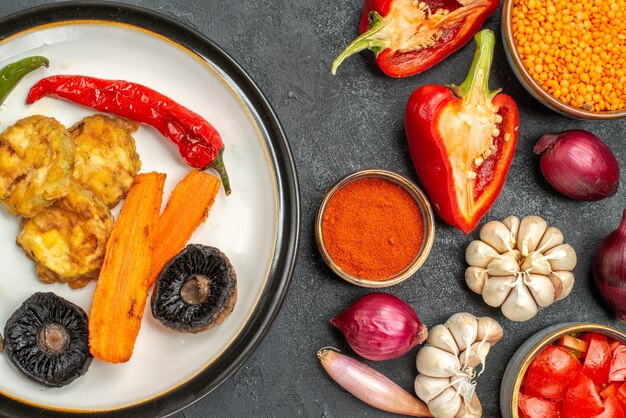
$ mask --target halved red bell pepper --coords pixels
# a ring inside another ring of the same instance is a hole
[[[377,64],[384,73],[393,77],[405,77],[420,73],[433,66],[466,44],[480,28],[488,17],[500,6],[500,0],[365,0],[359,30],[361,34],[333,61],[331,72],[335,74],[338,67],[347,57],[366,49],[375,53]]]
[[[439,85],[425,85],[415,91],[410,97],[405,110],[405,125],[409,148],[416,172],[435,210],[443,220],[467,233],[474,229],[484,214],[491,208],[504,185],[507,174],[514,155],[518,134],[519,116],[517,106],[511,97],[488,89],[489,77],[496,35],[490,30],[483,30],[476,35],[477,51],[467,79],[459,86],[450,88]]]

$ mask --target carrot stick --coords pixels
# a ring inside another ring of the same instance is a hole
[[[132,354],[141,323],[149,288],[147,281],[150,271],[152,252],[152,235],[155,224],[158,219],[162,200],[165,175],[157,173],[139,174],[129,192],[107,244],[105,256],[93,300],[89,320],[89,340],[91,353],[100,360],[113,363],[127,362]]]
[[[191,170],[178,184],[173,191],[165,209],[154,228],[152,263],[148,283],[148,287],[154,283],[164,266],[176,255],[180,252],[193,233],[206,218],[220,188],[220,180],[216,177],[201,171]]]

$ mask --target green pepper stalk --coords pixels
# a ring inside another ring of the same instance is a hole
[[[49,67],[49,62],[47,58],[40,56],[31,56],[10,64],[9,64],[0,70],[0,102],[1,104],[8,95],[24,76],[42,66]]]

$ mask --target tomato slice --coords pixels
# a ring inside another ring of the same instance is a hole
[[[542,398],[555,399],[559,399],[564,397],[572,381],[578,372],[582,369],[582,365],[574,355],[559,347],[548,345],[531,363],[526,374],[525,388],[527,396]]]
[[[600,396],[605,400],[616,395],[617,391],[622,384],[621,382],[615,382],[611,383],[607,386],[600,392]]]
[[[623,409],[619,403],[616,399],[612,397],[605,400],[604,405],[605,408],[603,412],[594,418],[626,418]]]
[[[613,340],[609,342],[609,346],[612,354],[613,353],[614,353],[616,349],[620,346],[624,346],[624,343],[620,342],[622,341],[615,340]]]
[[[559,418],[559,412],[560,408],[558,403],[554,401],[527,396],[520,392],[520,394],[518,405],[521,418]]]
[[[610,364],[610,370],[608,380],[613,382],[618,381],[626,381],[626,345],[621,345],[617,346],[613,354],[613,357]]]
[[[566,418],[586,418],[593,417],[603,412],[605,408],[592,380],[580,371],[573,380],[565,396],[561,413],[561,417]]]
[[[623,410],[626,410],[626,383],[622,383],[624,384],[621,384],[617,391],[615,395],[615,399],[619,402],[622,407]]]
[[[590,336],[587,353],[583,365],[583,371],[587,377],[591,378],[596,385],[600,385],[606,383],[609,377],[609,372],[611,368],[611,354],[609,345],[605,336],[598,333],[590,333]]]

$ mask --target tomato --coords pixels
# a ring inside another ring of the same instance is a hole
[[[595,388],[593,381],[582,372],[579,372],[573,380],[565,396],[561,413],[562,418],[587,418],[596,416],[604,411],[604,407],[602,401]]]
[[[544,399],[541,399],[527,396],[522,393],[520,393],[518,405],[521,418],[559,418],[559,405],[557,402]]]
[[[559,399],[564,397],[570,384],[578,372],[582,369],[582,365],[575,356],[559,347],[548,345],[532,362],[529,367],[526,376],[525,386],[526,394],[532,397],[555,399]]]
[[[612,360],[610,364],[610,372],[608,378],[609,381],[626,381],[626,345],[619,345],[614,351]]]
[[[612,354],[613,353],[614,353],[616,349],[620,346],[624,346],[624,344],[620,341],[616,340],[612,340],[609,342],[609,346]]]
[[[600,396],[604,399],[608,399],[610,397],[614,397],[622,383],[620,382],[613,382],[607,386],[600,392]]]
[[[597,333],[590,333],[588,348],[583,367],[583,371],[587,377],[591,378],[596,385],[600,385],[607,382],[609,376],[609,372],[611,368],[611,354],[608,342],[604,335]]]
[[[624,384],[621,384],[615,395],[615,399],[619,402],[623,409],[626,410],[626,383],[622,383]]]
[[[603,412],[594,418],[626,418],[623,409],[620,405],[618,401],[611,397],[604,401],[604,406],[605,408]]]

